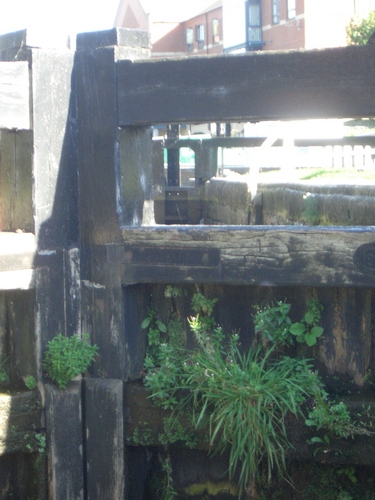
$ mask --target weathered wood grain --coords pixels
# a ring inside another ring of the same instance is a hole
[[[357,117],[373,116],[375,112],[375,90],[374,83],[375,67],[371,63],[375,54],[375,47],[367,45],[308,51],[260,52],[241,55],[226,55],[153,61],[121,61],[117,63],[119,126],[165,123],[227,122],[290,119]]]
[[[124,427],[123,416],[123,380],[107,379],[92,379],[86,378],[84,382],[85,406],[86,455],[87,471],[87,499],[119,500],[124,499],[125,487]]]
[[[293,446],[287,452],[289,456],[302,461],[309,460],[337,464],[373,465],[375,457],[375,436],[357,435],[349,439],[340,438],[330,435],[330,443],[329,447],[332,452],[326,452],[324,447],[319,444],[315,445],[307,445],[310,438],[320,433],[315,430],[306,426],[303,419],[296,420],[291,414],[286,417],[286,424],[288,436]],[[147,437],[149,446],[162,446],[158,436],[163,432],[164,420],[171,413],[157,406],[152,404],[142,383],[136,382],[127,382],[125,388],[126,426],[127,432],[126,441],[129,446],[140,445],[134,442],[134,436],[136,432],[142,436],[142,429],[148,431]],[[361,423],[372,430],[375,414],[375,405],[373,399],[364,397],[360,400],[346,396],[342,398],[353,416],[361,415]],[[200,429],[196,435],[197,441],[195,448],[210,451],[207,441],[208,429]],[[323,436],[326,431],[320,431]],[[178,443],[174,445],[178,449]],[[335,453],[338,449],[341,453]]]
[[[0,128],[9,129],[30,129],[29,89],[29,76],[28,63],[23,61],[21,62],[0,62]]]
[[[48,457],[49,477],[49,498],[60,499],[82,500],[84,496],[83,463],[83,438],[82,415],[81,380],[76,380],[69,383],[67,389],[60,389],[50,383],[45,385],[45,396]]]
[[[156,227],[130,228],[123,229],[124,246],[123,283],[184,282],[243,284],[271,286],[280,285],[373,287],[375,278],[375,259],[372,245],[375,241],[375,228],[371,227],[341,228],[327,227],[313,228],[298,226],[247,226],[198,226],[192,227],[182,226],[176,227],[154,226]],[[371,245],[358,250],[361,245]]]

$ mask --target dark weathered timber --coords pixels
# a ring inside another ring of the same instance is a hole
[[[83,456],[82,451],[83,441],[82,418],[81,380],[69,382],[67,389],[61,389],[51,384],[45,384],[47,437],[49,478],[49,498],[62,499],[82,500],[84,495],[83,472]]]
[[[330,440],[328,453],[322,444],[308,445],[308,440],[321,433],[306,426],[303,419],[296,419],[289,414],[286,419],[286,425],[288,436],[293,446],[287,452],[291,458],[302,460],[323,461],[327,463],[340,464],[373,465],[375,458],[375,435],[356,435],[349,439],[339,438],[329,435]],[[158,436],[163,432],[164,420],[170,413],[157,406],[152,404],[148,394],[141,383],[137,382],[125,383],[126,426],[127,430],[126,441],[128,445],[134,446],[133,436],[136,431],[142,431],[142,427],[150,432],[148,442],[150,446],[162,446]],[[373,399],[365,397],[360,401],[347,396],[342,398],[352,415],[356,417],[360,414],[362,425],[368,425],[372,430],[372,422],[375,417],[375,407]],[[209,432],[208,428],[197,432],[197,442],[195,448],[209,451],[207,437]],[[322,431],[322,437],[328,432]]]
[[[23,451],[36,451],[38,442],[35,438],[35,433],[40,431],[45,427],[41,405],[41,401],[35,392],[23,392],[25,393],[7,394],[0,394],[0,455],[7,453],[11,453]]]
[[[375,67],[371,62],[375,55],[375,46],[368,45],[308,51],[272,52],[262,52],[243,55],[226,55],[201,58],[189,58],[173,60],[129,62],[124,60],[117,64],[118,88],[119,125],[145,125],[155,123],[228,122],[233,121],[355,117],[373,116],[375,112],[375,89],[374,85]]]
[[[87,470],[86,474],[87,500],[95,500],[99,498],[105,500],[119,500],[124,499],[125,490],[124,485],[125,466],[124,459],[123,387],[123,380],[108,379],[84,379],[85,432],[86,456]]]
[[[27,62],[0,62],[0,128],[9,129],[30,129],[29,89],[29,72]]]
[[[266,286],[281,285],[373,287],[374,275],[358,264],[358,258],[354,259],[357,249],[362,245],[375,242],[375,230],[371,227],[345,228],[324,227],[314,228],[290,226],[273,226],[251,227],[237,226],[223,227],[215,226],[175,227],[155,226],[157,227],[123,229],[124,245],[123,283],[182,282],[203,282],[261,285]]]

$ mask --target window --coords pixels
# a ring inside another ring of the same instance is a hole
[[[187,28],[186,31],[185,35],[186,37],[186,43],[188,47],[188,51],[192,51],[193,50],[194,38],[194,32],[193,28]]]
[[[204,25],[202,24],[196,26],[196,39],[198,43],[198,48],[201,49],[204,47]]]
[[[212,43],[214,44],[218,44],[220,40],[219,31],[219,20],[217,19],[213,19],[212,24],[212,28],[213,38]]]
[[[248,44],[254,44],[254,42],[258,42],[258,43],[262,41],[262,37],[261,14],[261,9],[260,0],[249,0],[248,3]]]
[[[272,23],[274,24],[278,24],[280,21],[280,0],[272,0]]]
[[[290,19],[295,18],[296,16],[296,0],[287,0],[287,18]]]

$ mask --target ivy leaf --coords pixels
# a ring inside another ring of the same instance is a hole
[[[319,326],[316,326],[311,329],[311,334],[312,334],[316,337],[320,337],[322,334],[324,330],[323,328]]]
[[[302,323],[296,322],[298,323],[293,323],[291,327],[289,329],[290,333],[291,333],[296,336],[303,335],[305,331],[305,325]]]
[[[309,311],[311,310],[307,311],[304,317],[304,321],[309,325],[312,325],[314,320],[314,316],[312,312],[313,311]]]
[[[316,336],[310,332],[305,334],[305,338],[306,344],[310,347],[316,344],[317,343]]]
[[[157,320],[156,323],[157,326],[161,332],[165,333],[167,330],[166,325],[164,323],[159,320]]]
[[[142,323],[141,325],[142,329],[146,329],[150,325],[151,319],[149,318],[145,318]]]

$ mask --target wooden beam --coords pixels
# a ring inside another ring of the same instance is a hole
[[[242,226],[154,226],[156,227],[129,228],[123,229],[124,244],[123,269],[122,280],[124,284],[137,283],[205,283],[242,284],[272,286],[276,285],[331,286],[348,286],[373,288],[375,281],[375,227],[350,227]]]
[[[84,383],[85,402],[84,406],[85,416],[86,448],[86,458],[87,468],[86,479],[88,499],[114,499],[119,500],[124,499],[125,491],[124,435],[123,406],[123,381],[116,379],[95,379],[85,378]]]
[[[119,126],[161,123],[180,123],[248,121],[319,118],[371,117],[375,115],[375,67],[371,63],[375,56],[375,46],[353,46],[309,51],[259,52],[240,55],[230,55],[149,61],[118,61],[117,66]]]
[[[7,129],[30,129],[29,89],[29,71],[27,62],[24,61],[20,62],[0,62],[0,128]]]

